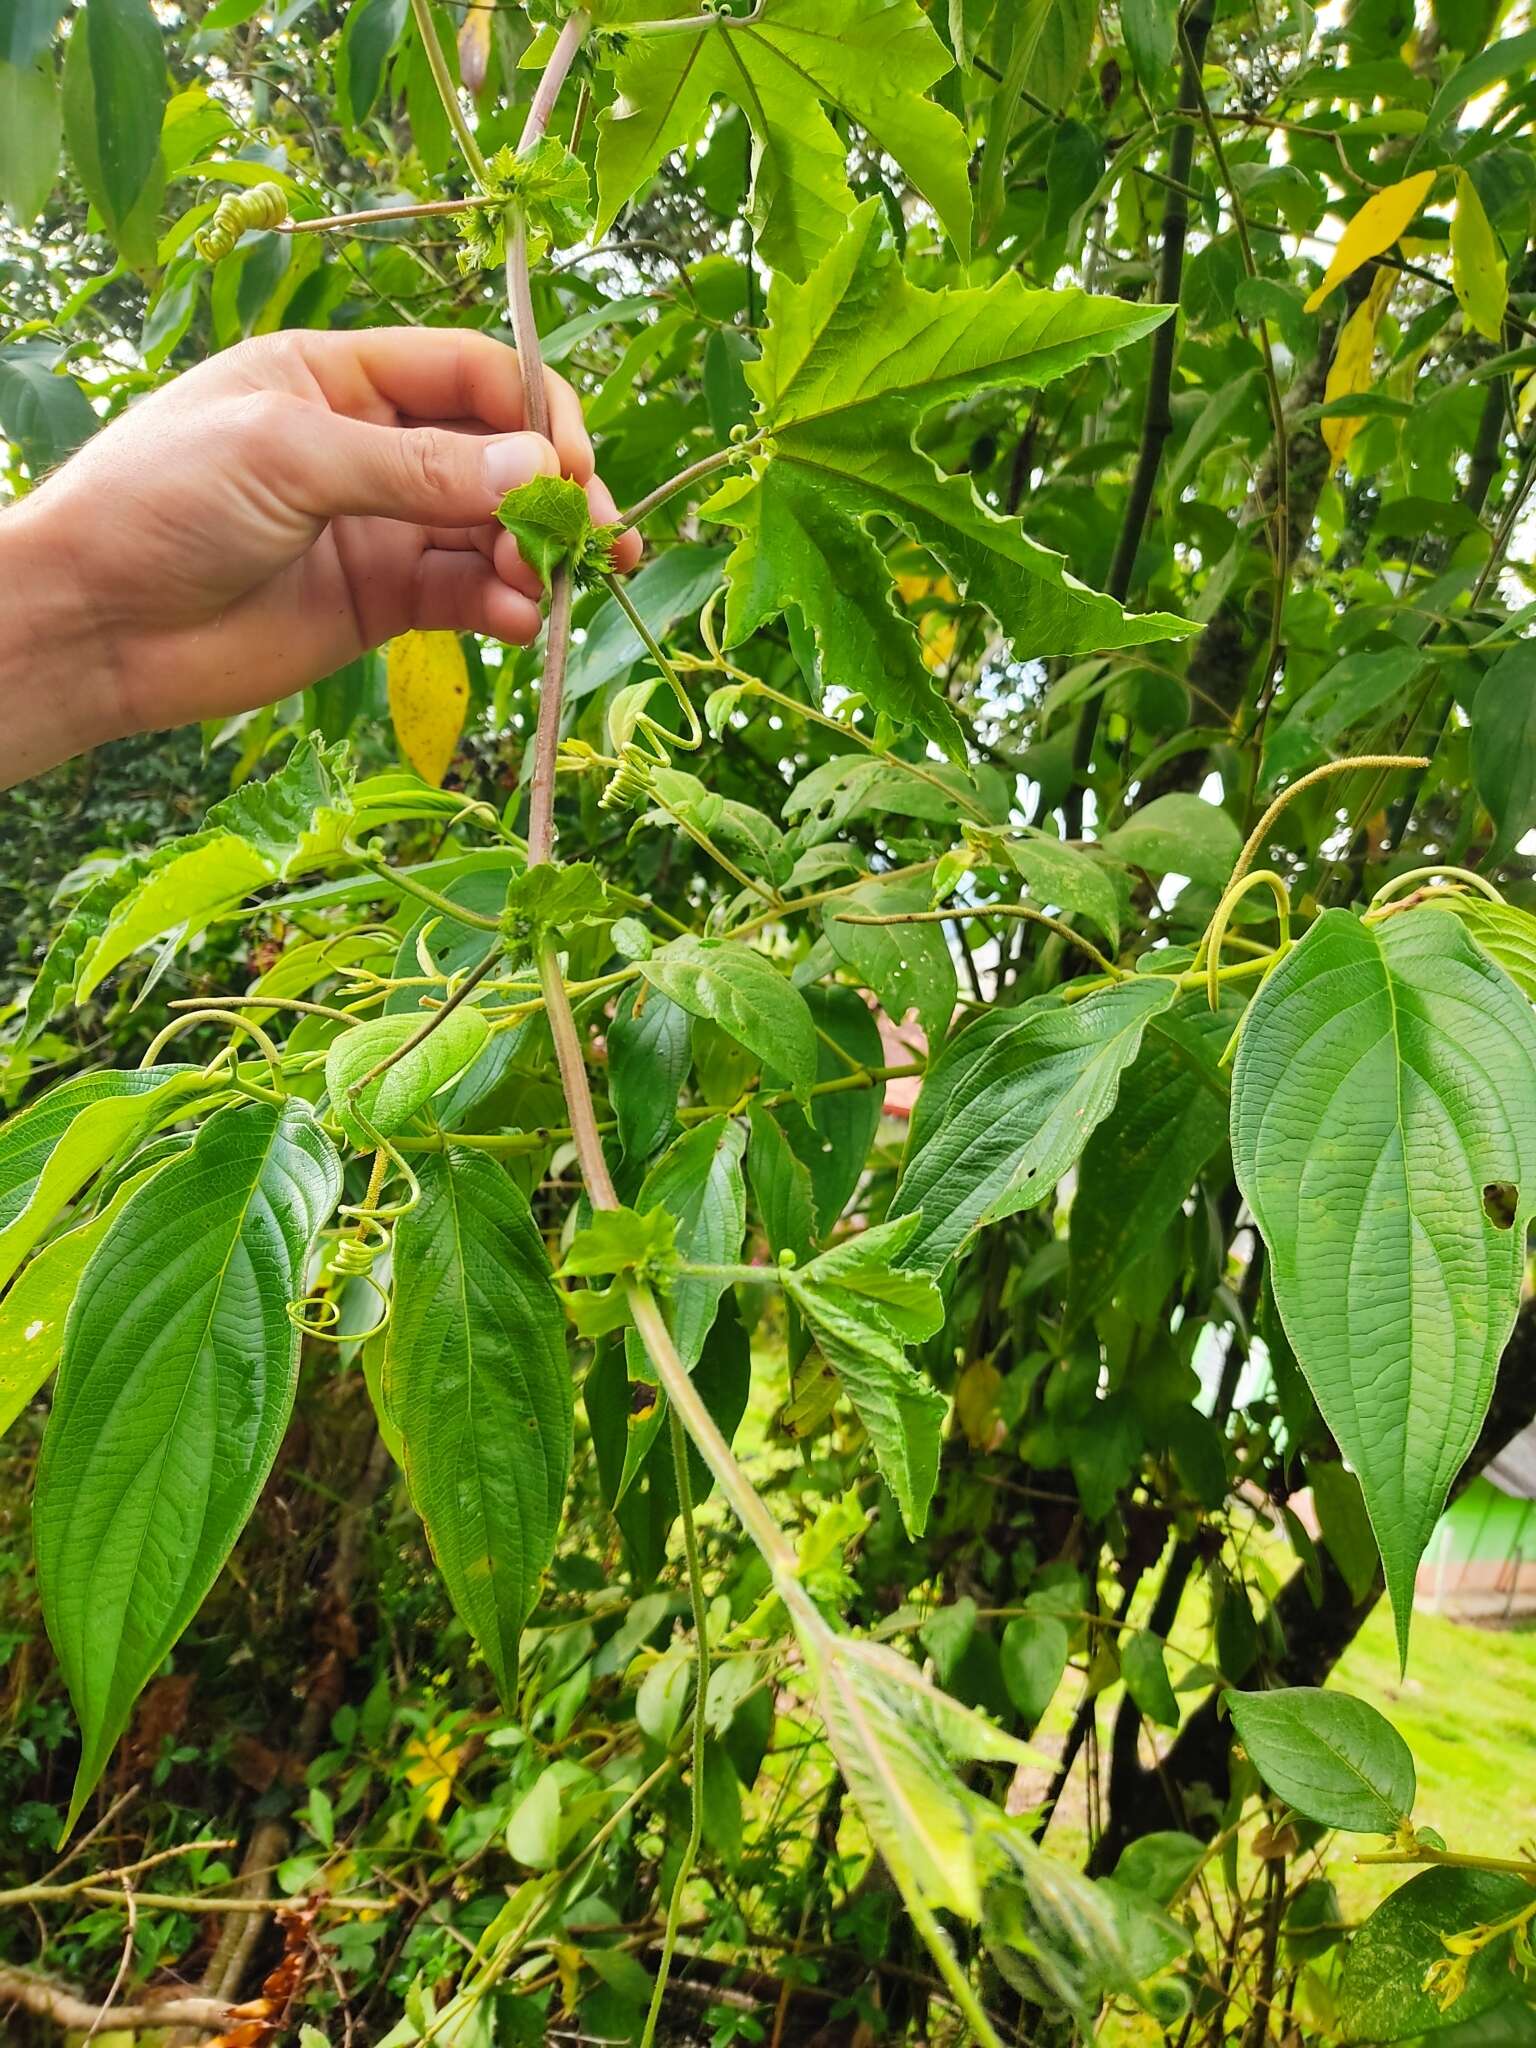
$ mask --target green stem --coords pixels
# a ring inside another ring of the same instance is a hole
[[[446,115],[465,159],[482,191],[490,186],[490,176],[488,166],[465,116],[456,85],[450,74],[431,15],[430,0],[411,0],[412,12],[434,82]]]
[[[673,1882],[653,1992],[641,2040],[641,2048],[652,2048],[661,2011],[681,1923],[685,1892],[697,1858],[702,1836],[703,1812],[703,1780],[708,1721],[707,1693],[710,1665],[707,1635],[708,1619],[691,1494],[687,1437],[675,1406],[670,1410],[669,1425],[696,1642],[696,1663],[692,1729],[692,1768],[690,1830]]]

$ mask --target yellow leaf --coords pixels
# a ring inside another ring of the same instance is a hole
[[[1418,173],[1372,195],[1348,223],[1322,281],[1305,302],[1305,312],[1314,312],[1340,283],[1396,242],[1415,216],[1439,173],[1432,170]]]
[[[1501,342],[1508,295],[1506,262],[1473,182],[1464,170],[1457,173],[1457,201],[1450,230],[1451,280],[1466,324],[1495,342]]]
[[[408,1763],[405,1775],[409,1784],[427,1788],[424,1803],[425,1816],[434,1823],[439,1820],[453,1792],[455,1776],[463,1752],[454,1748],[448,1736],[440,1731],[435,1731],[420,1739],[413,1739],[406,1744],[405,1753]]]
[[[1003,1376],[989,1360],[976,1360],[968,1364],[960,1376],[956,1388],[956,1412],[971,1448],[981,1451],[995,1451],[1006,1437],[1006,1429],[999,1414],[997,1402]]]
[[[387,666],[390,713],[400,751],[411,768],[426,782],[439,786],[451,765],[464,724],[469,695],[467,665],[456,633],[445,632],[408,632],[390,643]]]
[[[1397,282],[1396,273],[1384,269],[1375,279],[1368,294],[1351,315],[1340,335],[1325,387],[1325,403],[1353,396],[1370,388],[1378,326]],[[1330,457],[1330,474],[1342,461],[1363,420],[1357,416],[1325,418],[1321,423],[1321,432]]]

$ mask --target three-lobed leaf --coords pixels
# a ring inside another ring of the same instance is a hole
[[[34,1515],[38,1578],[45,1619],[81,1725],[82,1751],[69,1817],[72,1826],[127,1722],[135,1699],[197,1611],[257,1499],[286,1427],[296,1385],[300,1339],[288,1307],[302,1293],[309,1250],[339,1197],[341,1182],[335,1152],[306,1104],[237,1104],[212,1116],[189,1147],[132,1193],[91,1255],[66,1325],[57,1387],[39,1466]]]

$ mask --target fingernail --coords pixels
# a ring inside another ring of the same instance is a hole
[[[487,486],[498,496],[529,481],[538,474],[555,475],[559,473],[557,457],[552,445],[541,436],[531,433],[520,433],[489,441],[486,445],[483,459]]]
[[[618,517],[618,509],[611,492],[602,481],[594,477],[586,488],[591,516],[599,525],[613,523]]]

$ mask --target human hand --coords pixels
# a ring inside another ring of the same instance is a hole
[[[493,516],[504,491],[540,473],[569,475],[585,485],[597,523],[617,517],[612,497],[593,473],[593,455],[573,389],[546,371],[552,438],[525,432],[524,388],[516,352],[483,333],[394,327],[345,333],[285,332],[231,348],[131,408],[0,521],[0,584],[15,622],[0,634],[0,714],[7,731],[0,787],[113,735],[231,714],[285,696],[408,628],[471,630],[523,645],[538,634],[540,583]],[[615,551],[620,569],[639,559],[639,535],[626,532]]]

